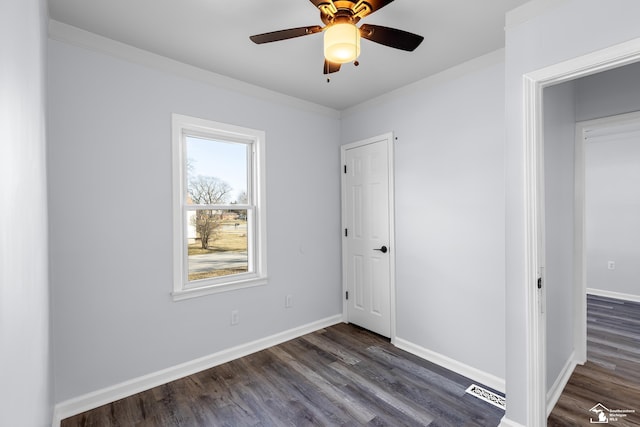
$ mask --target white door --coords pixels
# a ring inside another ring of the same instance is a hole
[[[392,229],[391,225],[393,216],[391,190],[392,138],[390,134],[342,147],[343,172],[342,188],[343,196],[343,268],[345,295],[345,314],[348,322],[353,323],[387,337],[391,337],[392,329],[392,276],[393,264]]]

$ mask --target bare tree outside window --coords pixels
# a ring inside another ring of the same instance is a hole
[[[236,202],[238,204],[247,204],[248,202],[248,197],[246,191],[242,191],[238,196]]]
[[[230,185],[216,177],[199,176],[189,180],[188,187],[189,196],[194,204],[203,205],[211,205],[224,204],[228,201],[229,195],[232,189]],[[196,210],[195,215],[191,218],[192,224],[195,228],[197,235],[199,236],[202,249],[209,249],[209,243],[214,241],[218,236],[218,230],[222,222],[223,217],[222,213],[216,210],[206,209]]]
[[[189,180],[188,191],[194,204],[207,205],[227,204],[229,197],[232,190],[231,186],[226,182],[216,177],[202,176],[200,175]]]

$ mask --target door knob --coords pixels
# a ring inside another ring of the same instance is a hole
[[[379,251],[383,253],[385,253],[389,250],[388,249],[386,246],[382,246],[382,247],[378,249],[373,249]]]

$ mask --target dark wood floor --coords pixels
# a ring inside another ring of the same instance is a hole
[[[86,426],[363,426],[498,426],[504,411],[465,392],[470,380],[394,347],[386,339],[352,325],[340,324],[230,362],[64,420],[61,427]]]
[[[590,419],[598,420],[597,415],[589,410],[599,403],[610,410],[625,410],[636,411],[616,417],[614,413],[608,413],[608,425],[625,426],[640,426],[640,303],[624,301],[589,295],[587,301],[587,364],[576,368],[548,420],[548,426],[587,426],[592,424]]]

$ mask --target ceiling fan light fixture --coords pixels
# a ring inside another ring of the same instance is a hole
[[[323,74],[330,74],[339,71],[342,64],[352,62],[357,66],[360,53],[360,39],[364,38],[370,41],[389,47],[406,51],[414,51],[425,37],[402,30],[378,25],[363,24],[356,26],[362,18],[368,16],[395,0],[311,0],[311,3],[319,9],[323,26],[316,25],[269,32],[250,36],[250,40],[257,44],[267,43],[315,34],[320,32],[324,32],[324,57]]]
[[[360,33],[358,28],[353,23],[338,23],[328,27],[324,32],[324,55],[327,61],[335,63],[341,64],[353,61],[358,58],[360,51]]]

